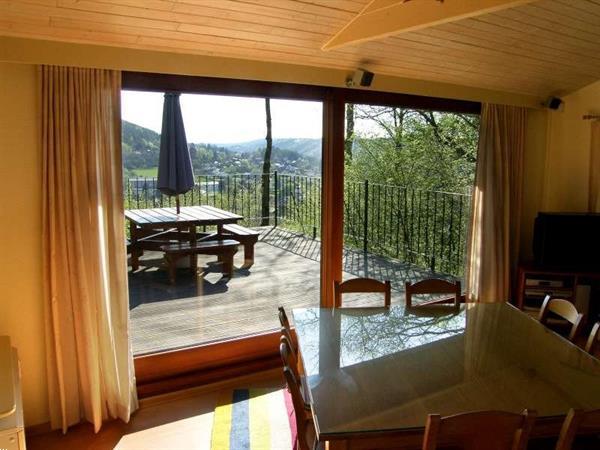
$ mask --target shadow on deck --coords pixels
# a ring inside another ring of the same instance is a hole
[[[189,269],[178,269],[176,285],[169,285],[166,272],[162,267],[162,255],[157,252],[147,252],[140,261],[144,264],[137,272],[129,274],[129,286],[132,345],[134,354],[142,354],[244,336],[278,328],[277,307],[281,305],[287,309],[318,306],[320,295],[320,241],[281,228],[261,227],[261,236],[255,248],[255,265],[248,269],[242,269],[243,249],[236,254],[234,275],[230,280],[222,277],[214,257],[202,256],[198,258],[198,275],[194,277]],[[370,254],[364,255],[362,251],[347,248],[344,252],[344,279],[367,276],[379,279],[391,279],[393,288],[392,303],[403,302],[404,281],[431,277],[433,273],[407,263]],[[370,303],[373,299],[364,299],[360,301]],[[448,277],[441,274],[434,274],[439,277]]]

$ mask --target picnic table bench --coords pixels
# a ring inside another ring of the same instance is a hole
[[[258,240],[260,234],[258,231],[247,228],[237,224],[228,224],[222,226],[222,235],[225,237],[232,237],[244,246],[244,267],[249,267],[253,265],[254,261],[254,247]]]
[[[201,241],[192,243],[190,242],[182,242],[164,245],[160,248],[164,253],[168,268],[169,279],[171,283],[175,285],[177,262],[180,258],[188,256],[195,256],[199,254],[212,255],[216,255],[219,261],[222,265],[222,272],[224,276],[231,277],[233,272],[233,258],[241,242],[231,239],[221,240]],[[195,273],[195,267],[191,266],[191,270]]]

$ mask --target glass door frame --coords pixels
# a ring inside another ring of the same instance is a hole
[[[323,106],[322,167],[321,250],[320,273],[321,307],[334,307],[333,282],[342,280],[343,234],[344,157],[345,103],[356,103],[383,106],[400,106],[408,108],[465,113],[480,113],[481,104],[477,102],[377,91],[275,82],[136,72],[122,72],[122,89],[155,92],[177,91],[182,93],[239,96],[279,99],[321,101]],[[261,334],[214,343],[134,357],[138,392],[141,398],[188,387],[215,382],[249,373],[278,368],[280,364],[278,352],[279,331],[269,331]]]

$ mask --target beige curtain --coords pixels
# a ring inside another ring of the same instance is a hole
[[[484,104],[482,108],[476,175],[472,206],[472,213],[467,254],[467,271],[466,275],[467,297],[468,301],[491,302],[501,302],[509,300],[511,275],[517,262],[518,256],[523,174],[523,156],[526,122],[526,109],[517,107],[488,104]]]
[[[591,137],[590,158],[589,181],[589,193],[588,208],[589,212],[593,212],[600,213],[600,121],[596,120],[591,123]]]
[[[43,177],[43,257],[47,339],[47,361],[51,426],[66,431],[67,427],[84,419],[92,422],[97,432],[105,418],[120,418],[128,422],[131,413],[137,406],[133,363],[128,334],[128,300],[122,189],[120,103],[120,72],[78,68],[41,66]]]

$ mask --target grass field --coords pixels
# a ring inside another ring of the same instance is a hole
[[[132,172],[134,172],[136,176],[143,177],[156,177],[158,168],[157,167],[153,167],[151,168],[137,169],[133,169]]]

